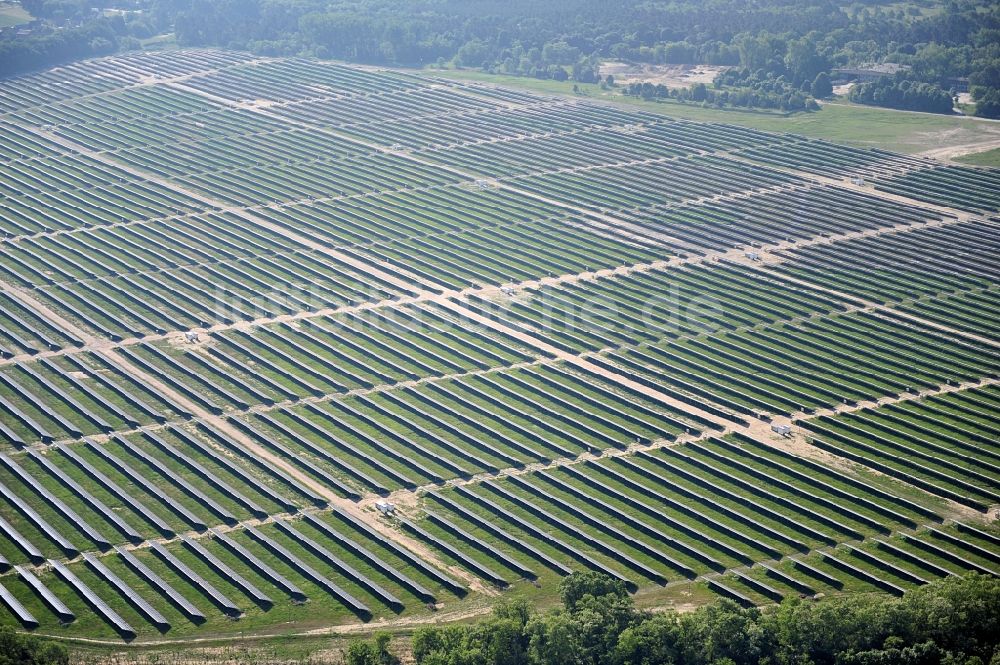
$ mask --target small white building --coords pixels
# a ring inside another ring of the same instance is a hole
[[[375,503],[376,509],[384,515],[389,516],[393,515],[395,511],[395,506],[391,502],[384,500],[380,500]]]

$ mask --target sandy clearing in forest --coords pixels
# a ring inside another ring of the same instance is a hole
[[[731,68],[727,66],[697,65],[680,64],[660,65],[615,61],[605,61],[600,64],[599,73],[602,78],[613,74],[616,83],[645,82],[664,85],[669,88],[685,88],[697,83],[711,84],[718,74]]]

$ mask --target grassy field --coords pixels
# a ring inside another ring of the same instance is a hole
[[[491,83],[533,91],[537,93],[585,97],[589,99],[611,101],[648,111],[690,120],[727,123],[769,131],[793,133],[860,147],[874,147],[909,154],[957,146],[966,146],[1000,139],[1000,125],[988,121],[956,116],[952,117],[861,106],[842,102],[828,103],[820,112],[785,115],[776,112],[709,108],[672,101],[646,101],[626,97],[616,90],[603,90],[596,84],[578,84],[579,93],[573,93],[574,83],[487,74],[473,71],[435,70],[432,75],[441,77]],[[966,162],[984,165],[996,165],[1000,159],[996,154],[983,153],[982,158],[990,161]]]
[[[23,24],[32,20],[32,16],[17,3],[7,2],[0,2],[0,28],[5,27]]]
[[[1000,168],[1000,147],[985,151],[969,154],[956,158],[956,161],[969,165]]]

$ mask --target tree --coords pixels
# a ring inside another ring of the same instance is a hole
[[[562,665],[566,663],[577,663],[581,662],[579,641],[577,637],[575,623],[569,614],[558,613],[545,617],[539,617],[528,624],[527,629],[529,636],[529,647],[528,651],[531,663],[538,665]]]
[[[969,84],[971,88],[981,87],[990,88],[1000,88],[1000,59],[999,61],[990,62],[977,71],[969,75]],[[999,38],[1000,36],[1000,29],[996,31]]]
[[[455,64],[463,67],[480,66],[483,62],[487,60],[490,54],[490,47],[482,41],[477,39],[467,42],[459,48],[455,58]]]
[[[549,64],[570,65],[579,60],[580,56],[580,49],[571,46],[564,41],[559,41],[555,42],[549,42],[544,45],[541,54],[542,61]]]
[[[785,53],[786,48],[784,42],[776,36],[766,33],[762,33],[755,36],[748,34],[739,39],[737,44],[739,49],[741,66],[752,71],[762,70],[780,73],[782,67],[779,61],[780,55]]]
[[[444,629],[432,628],[423,628],[416,631],[411,642],[414,660],[421,665],[466,665],[470,663],[481,663],[485,665],[527,665],[530,634],[528,627],[534,616],[531,606],[523,598],[507,602],[502,600],[494,607],[490,617],[473,626],[452,626]]]
[[[344,655],[345,665],[399,665],[400,659],[388,651],[392,636],[386,632],[376,632],[371,641],[357,640],[351,641]]]
[[[596,573],[575,573],[560,584],[564,607],[537,615],[525,601],[501,602],[488,618],[476,624],[420,629],[413,635],[413,654],[417,665],[715,665],[997,665],[1000,646],[1000,579],[975,574],[945,579],[908,592],[901,598],[878,595],[839,596],[817,601],[790,598],[774,609],[745,608],[725,599],[683,615],[672,611],[650,614],[636,611],[622,581]],[[356,658],[349,665],[378,665],[369,647],[357,649]]]
[[[11,626],[1,626],[0,631],[0,665],[68,665],[69,659],[66,649],[61,645],[49,642],[43,642],[36,637],[17,633]]]
[[[773,650],[771,634],[763,624],[760,610],[756,608],[744,608],[729,600],[723,600],[700,611],[681,617],[681,633],[679,641],[679,649],[686,664],[706,664],[726,662],[736,665],[756,665],[761,658]]]
[[[628,592],[623,581],[595,571],[574,573],[564,578],[560,583],[560,596],[564,607],[570,612],[575,611],[576,607],[585,597],[590,596],[595,598],[610,597],[617,599],[628,599]]]
[[[681,626],[678,615],[674,613],[666,613],[654,616],[647,620],[625,629],[619,636],[614,653],[615,662],[633,665],[666,665],[678,662],[680,658],[678,643],[681,632]]]
[[[852,85],[848,97],[852,102],[908,110],[947,114],[953,111],[953,101],[949,93],[934,85],[914,81],[897,75],[896,78],[884,77],[874,81]]]
[[[620,635],[639,618],[623,581],[596,572],[573,573],[561,581],[560,590],[564,611],[535,619],[529,625],[530,638],[528,652],[534,663],[555,664],[568,662],[597,665],[610,662]]]
[[[996,88],[978,87],[973,87],[971,91],[973,99],[975,103],[975,110],[974,114],[979,117],[990,118],[1000,118],[1000,89]]]
[[[572,65],[572,78],[582,83],[596,83],[598,78],[596,65],[594,61],[588,58],[582,58]]]
[[[1000,26],[993,4],[979,0],[958,0],[927,14],[908,4],[906,11],[891,9],[887,0],[872,0],[861,3],[835,3],[828,0],[766,1],[729,0],[660,2],[629,0],[620,3],[516,0],[480,4],[449,0],[425,3],[376,0],[131,0],[117,5],[143,8],[142,15],[124,18],[130,35],[141,38],[173,30],[181,44],[226,46],[233,45],[269,52],[308,55],[323,47],[328,57],[369,62],[419,65],[455,59],[460,49],[471,42],[488,46],[485,53],[472,53],[465,66],[495,71],[501,63],[517,63],[503,71],[527,76],[532,68],[548,71],[549,66],[610,57],[660,64],[739,65],[777,75],[786,74],[797,87],[830,66],[889,61],[910,64],[918,81],[946,86],[951,77],[968,76],[996,60]],[[114,5],[106,0],[21,0],[32,15],[42,18],[79,20],[87,24],[102,20],[90,8]],[[27,58],[11,61],[6,50],[2,70],[16,72],[51,64]],[[78,59],[91,54],[71,48],[56,60]],[[119,17],[114,19],[116,34],[122,36]],[[536,52],[523,64],[522,54]]]
[[[829,75],[825,72],[820,72],[815,78],[812,83],[811,89],[811,93],[814,98],[821,99],[829,97],[833,94],[833,87]]]
[[[91,51],[95,54],[105,54],[113,52],[117,45],[105,37],[99,37],[92,39],[89,46]]]
[[[794,83],[798,84],[804,81],[813,81],[818,74],[829,69],[829,62],[817,52],[816,45],[809,37],[789,42],[784,60],[785,67]]]

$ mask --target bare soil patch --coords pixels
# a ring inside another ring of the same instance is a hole
[[[717,74],[729,68],[725,66],[693,65],[658,65],[639,63],[631,63],[620,61],[612,61],[602,63],[599,70],[602,77],[613,75],[616,83],[647,82],[654,84],[662,84],[669,88],[685,88],[693,84],[700,83],[711,84]]]

